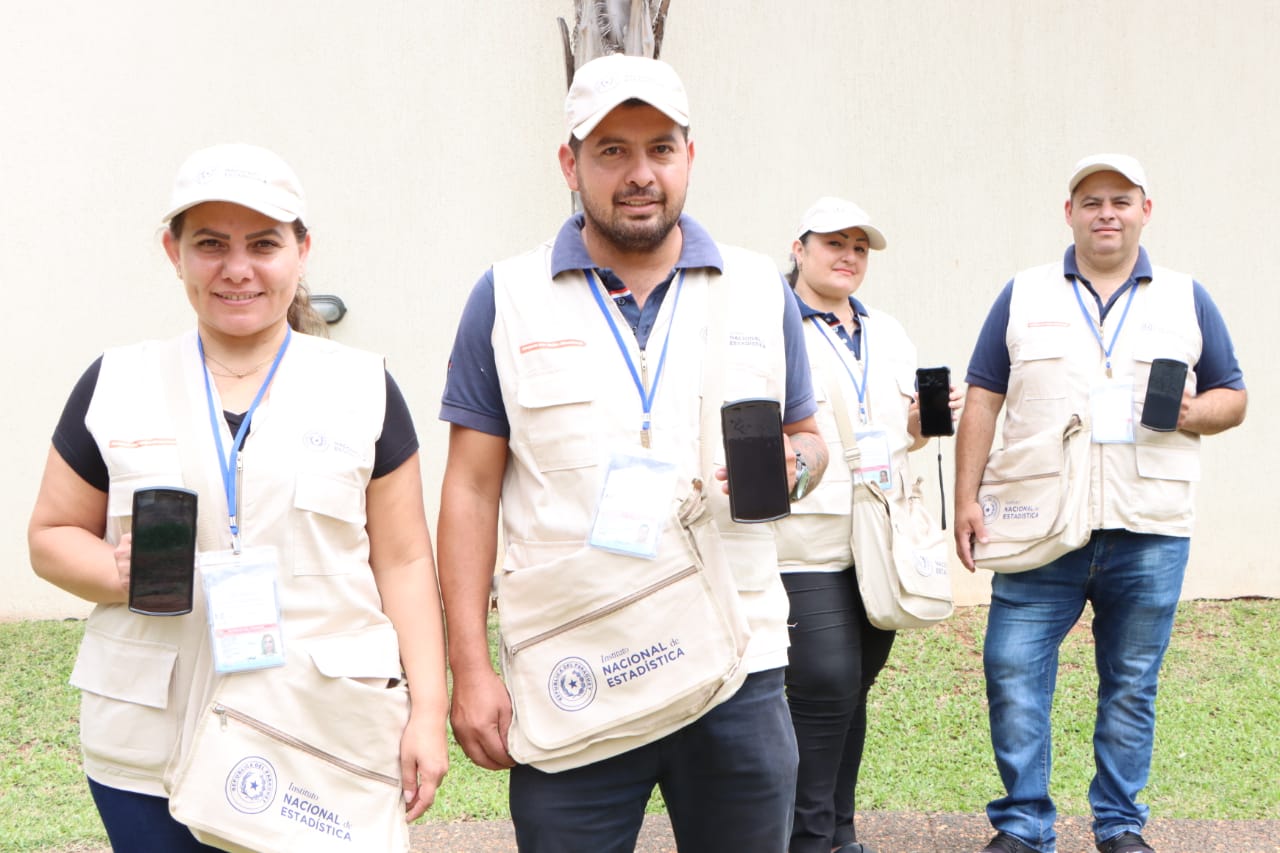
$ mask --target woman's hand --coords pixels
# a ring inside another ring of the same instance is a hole
[[[435,795],[448,769],[447,739],[442,721],[423,715],[412,713],[403,733],[400,747],[402,782],[407,822],[413,822],[423,815],[434,802]]]

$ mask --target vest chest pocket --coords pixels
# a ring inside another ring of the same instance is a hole
[[[1033,329],[1030,336],[1010,343],[1011,372],[1008,393],[1009,399],[1015,401],[1028,422],[1036,424],[1057,424],[1067,417],[1067,395],[1069,383],[1067,360],[1067,338],[1065,328],[1046,327]]]
[[[538,471],[548,472],[586,467],[597,463],[597,436],[592,389],[597,382],[580,370],[558,370],[550,372],[522,376],[516,395],[519,409],[512,421],[512,443],[526,446]]]
[[[350,573],[364,564],[351,555],[356,554],[368,557],[362,546],[365,526],[365,485],[354,478],[301,472],[295,483],[294,508],[292,525],[293,541],[293,571],[295,575],[333,575]]]

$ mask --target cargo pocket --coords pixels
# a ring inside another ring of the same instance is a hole
[[[365,525],[365,483],[354,477],[331,474],[299,473],[295,483],[294,510],[292,523],[294,566],[294,575],[336,575],[351,573],[357,564],[349,560],[335,559],[337,553],[359,553]]]
[[[178,655],[177,646],[109,635],[89,627],[85,634],[70,679],[71,684],[83,691],[80,722],[81,740],[86,752],[100,761],[159,778],[171,755],[178,733],[177,709],[170,711],[170,687]]]
[[[170,469],[142,471],[120,474],[112,477],[109,484],[107,514],[109,526],[114,527],[122,534],[131,531],[131,524],[133,493],[140,488],[165,487],[185,487],[181,472],[175,468]]]
[[[586,467],[596,463],[598,454],[597,432],[594,427],[592,398],[587,390],[593,385],[584,375],[572,370],[559,370],[551,372],[522,376],[516,396],[525,420],[523,438],[531,452],[537,469],[546,472]]]
[[[1042,328],[1031,338],[1020,342],[1011,354],[1013,368],[1012,375],[1016,377],[1019,384],[1017,397],[1025,414],[1024,419],[1032,423],[1060,423],[1068,417],[1066,390],[1068,386],[1066,359],[1067,347],[1065,329]],[[1009,389],[1010,398],[1016,396],[1012,383]]]

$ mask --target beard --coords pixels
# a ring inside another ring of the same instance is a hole
[[[602,204],[587,193],[579,192],[585,217],[600,236],[620,252],[631,253],[652,251],[661,246],[678,222],[684,204],[684,195],[674,199],[658,191],[642,191],[625,193],[612,197],[608,203]],[[661,210],[654,216],[641,220],[630,219],[625,213],[625,202],[637,200],[654,201],[660,204]]]

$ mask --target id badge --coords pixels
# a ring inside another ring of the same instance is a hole
[[[1109,381],[1094,385],[1090,390],[1090,401],[1092,425],[1092,442],[1097,443],[1134,443],[1135,439],[1133,388],[1132,382]]]
[[[285,663],[281,615],[277,583],[278,557],[275,547],[245,548],[238,554],[231,550],[201,553],[199,561],[206,598],[215,670],[222,674],[281,666]]]
[[[891,453],[887,434],[883,429],[870,428],[856,431],[855,435],[860,455],[860,465],[855,474],[856,482],[864,482],[876,485],[885,493],[891,493],[895,488],[891,462]]]
[[[628,453],[616,453],[610,458],[588,543],[593,547],[616,553],[652,559],[656,557],[663,529],[671,513],[677,475],[676,464],[651,456]]]

